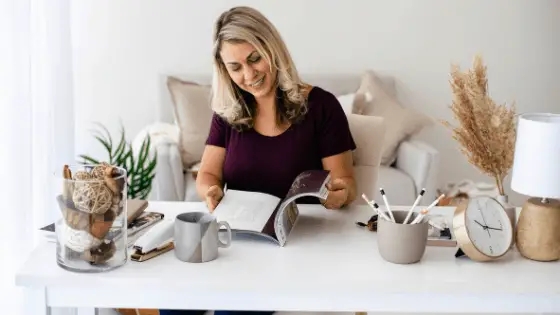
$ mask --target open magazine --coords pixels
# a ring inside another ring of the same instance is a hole
[[[262,236],[271,240],[283,247],[299,216],[299,211],[296,200],[305,196],[315,197],[326,200],[328,193],[326,186],[330,179],[330,172],[323,170],[310,170],[298,174],[286,196],[282,199],[269,194],[257,192],[227,189],[222,199],[213,213],[220,221],[227,221],[234,233],[244,233]]]

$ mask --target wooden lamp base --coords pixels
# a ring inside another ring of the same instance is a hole
[[[554,261],[560,259],[560,200],[552,199],[530,198],[523,206],[517,223],[516,238],[516,245],[521,255],[529,259],[539,261]]]

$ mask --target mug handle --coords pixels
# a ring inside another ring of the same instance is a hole
[[[231,229],[229,224],[225,221],[219,221],[218,223],[218,227],[219,229],[222,225],[223,226],[226,228],[227,232],[227,239],[225,243],[218,239],[218,246],[222,248],[227,248],[231,245],[232,235]]]

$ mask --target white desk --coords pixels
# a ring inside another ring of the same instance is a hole
[[[227,249],[221,249],[219,258],[212,262],[201,264],[189,264],[177,260],[172,251],[142,263],[129,261],[125,266],[107,273],[93,274],[72,273],[57,266],[55,256],[55,245],[47,243],[37,248],[17,274],[17,284],[26,287],[44,302],[35,314],[46,314],[49,307],[77,307],[84,314],[95,314],[95,307],[206,309],[308,311],[342,311],[451,313],[455,312],[470,313],[484,312],[525,313],[560,312],[560,266],[557,262],[541,263],[523,259],[515,250],[499,261],[488,263],[478,263],[465,259],[455,259],[455,248],[428,247],[421,263],[410,265],[397,265],[386,262],[379,256],[376,245],[376,234],[354,225],[356,220],[366,221],[372,213],[366,206],[337,211],[309,205],[300,207],[302,215],[286,246],[282,248],[266,241],[239,240]],[[148,210],[159,211],[171,215],[200,208],[198,204],[188,203],[152,202]],[[434,212],[452,214],[454,208],[438,208]]]

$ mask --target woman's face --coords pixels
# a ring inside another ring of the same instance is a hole
[[[250,44],[245,42],[241,43],[234,43],[224,42],[221,49],[220,54],[226,68],[232,80],[242,89],[253,95],[257,99],[269,96],[274,92],[273,85],[273,75],[270,71],[270,66],[264,57],[260,55],[256,49]]]

